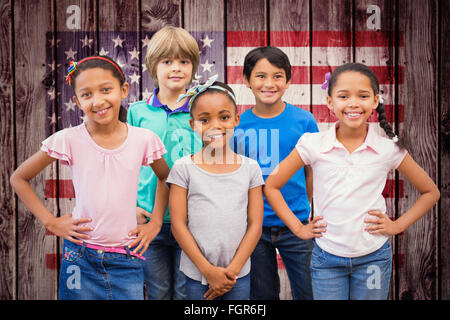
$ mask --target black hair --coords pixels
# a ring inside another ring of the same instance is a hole
[[[71,83],[70,85],[75,92],[75,82],[77,76],[84,70],[95,68],[100,68],[110,70],[115,78],[118,79],[121,86],[125,83],[124,73],[120,66],[111,58],[107,56],[94,56],[87,60],[83,61],[77,64],[75,71],[71,75]],[[95,59],[94,57],[99,57],[99,59]]]
[[[273,65],[279,68],[281,68],[285,70],[287,82],[291,80],[291,65],[288,56],[280,49],[276,47],[270,46],[265,46],[252,49],[245,57],[244,62],[243,73],[244,77],[248,80],[250,79],[251,73],[255,66],[258,61],[265,58]]]
[[[365,76],[369,79],[370,83],[375,95],[379,94],[379,82],[377,77],[372,69],[365,65],[360,63],[347,63],[340,66],[333,71],[329,80],[328,87],[328,96],[331,96],[333,88],[340,74],[347,72],[357,72]],[[376,109],[378,115],[378,119],[380,126],[391,140],[393,138],[396,136],[389,122],[387,121],[384,103],[380,102],[379,103]],[[398,141],[395,143],[401,148],[405,148],[406,142],[404,138],[398,137]]]
[[[193,116],[192,112],[196,104],[198,97],[206,93],[221,93],[227,96],[231,102],[232,102],[235,107],[235,112],[237,115],[237,108],[236,104],[233,100],[229,94],[219,89],[217,89],[209,87],[208,89],[204,91],[197,95],[191,106],[190,111],[191,118]],[[210,86],[217,86],[229,91],[234,97],[235,95],[231,87],[223,82],[216,81]]]

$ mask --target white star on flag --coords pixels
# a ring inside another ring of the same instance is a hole
[[[71,111],[75,111],[76,103],[74,103],[72,99],[70,100],[69,101],[69,102],[63,104],[66,106],[66,111],[73,110]]]
[[[77,51],[73,51],[71,47],[69,50],[64,52],[66,54],[66,58],[67,60],[72,59],[70,60],[75,60],[75,56],[77,53]]]
[[[208,47],[207,46],[211,48],[211,42],[215,41],[213,40],[215,39],[209,39],[208,35],[206,35],[206,37],[202,39],[199,40],[203,42],[203,44],[202,48]]]
[[[135,48],[131,51],[129,51],[129,54],[131,55],[131,59],[130,57],[131,61],[133,59],[139,60],[139,51],[136,50],[136,47],[133,47]]]
[[[142,96],[143,100],[147,100],[152,94],[152,92],[149,92],[147,87],[144,92],[143,91]]]
[[[112,40],[114,43],[114,47],[120,46],[121,47],[122,47],[122,43],[126,40],[125,39],[121,39],[119,34],[116,39],[112,39]]]
[[[143,72],[148,70],[147,69],[147,68],[145,63],[143,63],[142,66],[142,70]]]
[[[129,76],[131,80],[131,84],[134,83],[135,83],[139,84],[139,80],[140,76],[138,74],[134,73],[132,73],[134,74]]]
[[[215,65],[214,64],[210,64],[207,59],[206,62],[204,64],[200,64],[202,67],[203,68],[203,72],[207,71],[210,72],[211,72],[211,67]]]
[[[141,40],[143,44],[142,47],[143,49],[144,47],[149,45],[150,40],[146,34],[145,39],[143,39]]]
[[[50,46],[53,47],[54,47],[55,43],[54,39],[53,38],[48,40],[50,42]],[[60,41],[61,43],[61,39],[56,39],[56,44],[58,48],[59,46]]]
[[[197,73],[196,72],[194,78],[192,82],[197,85],[200,84],[200,78],[202,78],[202,76]]]
[[[102,47],[99,53],[99,55],[103,56],[107,56],[109,53],[109,51],[107,51],[103,48]]]
[[[88,46],[90,49],[93,41],[93,39],[89,39],[87,35],[86,34],[84,39],[80,39],[80,40],[83,44],[82,47]]]

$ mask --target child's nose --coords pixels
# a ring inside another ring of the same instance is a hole
[[[179,66],[180,68],[179,64],[181,64],[177,61],[173,61],[171,65],[172,66],[172,70],[179,70]]]
[[[102,96],[97,94],[94,94],[93,99],[93,105],[94,107],[99,106],[101,106],[103,104],[104,100]]]

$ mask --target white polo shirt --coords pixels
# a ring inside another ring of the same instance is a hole
[[[389,171],[397,168],[403,160],[408,151],[400,150],[393,141],[377,134],[373,126],[379,124],[370,124],[365,142],[351,154],[336,138],[336,129],[339,124],[337,123],[326,132],[310,133],[305,133],[298,141],[296,148],[304,163],[311,166],[313,170],[314,187],[313,196],[315,216],[322,216],[327,224],[327,229],[321,238],[315,239],[318,246],[329,253],[344,257],[356,257],[365,255],[375,251],[383,245],[388,237],[383,235],[373,235],[363,229],[368,225],[363,221],[368,216],[368,211],[377,210],[386,213],[385,199],[382,194]]]

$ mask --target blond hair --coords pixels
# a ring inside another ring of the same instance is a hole
[[[154,34],[150,40],[147,50],[146,59],[146,67],[156,86],[158,86],[156,71],[156,66],[162,59],[171,58],[188,58],[192,63],[193,67],[191,81],[193,80],[200,61],[200,54],[197,42],[187,31],[181,28],[172,26],[166,26]]]

